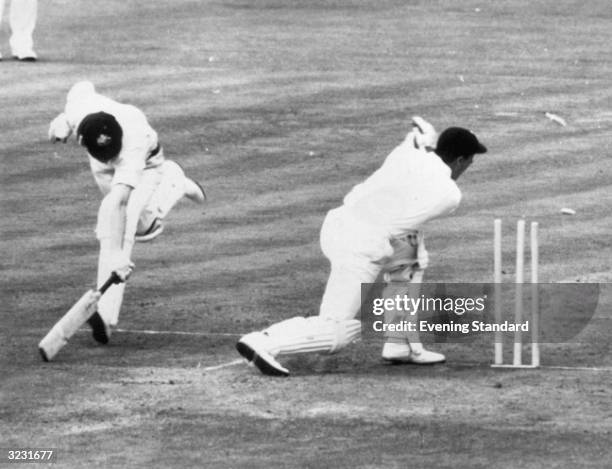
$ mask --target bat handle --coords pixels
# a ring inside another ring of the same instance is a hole
[[[122,283],[122,279],[118,276],[116,272],[112,272],[110,276],[106,281],[98,290],[99,293],[102,294],[111,286],[114,284]]]

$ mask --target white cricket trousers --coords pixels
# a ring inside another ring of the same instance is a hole
[[[322,226],[320,241],[322,250],[332,266],[320,307],[320,316],[337,320],[346,320],[355,318],[359,311],[362,299],[361,288],[361,283],[374,283],[388,260],[393,254],[393,248],[385,234],[368,225],[362,223],[355,219],[343,206],[329,211]]]
[[[266,336],[268,352],[274,355],[314,352],[335,353],[361,337],[361,322],[355,318],[361,306],[361,283],[374,283],[382,269],[385,257],[392,255],[393,249],[384,234],[355,220],[342,207],[329,211],[322,226],[320,239],[322,251],[331,262],[331,270],[320,307],[319,315],[310,317],[295,317],[275,324],[263,331]]]
[[[423,271],[414,267],[419,246],[423,253],[425,249],[422,237],[415,231],[408,234],[405,238],[389,240],[387,235],[376,228],[362,223],[353,217],[350,211],[344,207],[329,211],[322,226],[320,239],[322,251],[330,261],[331,268],[318,316],[306,317],[295,317],[275,324],[264,330],[268,353],[275,355],[314,352],[334,353],[360,338],[361,324],[357,317],[362,301],[362,284],[375,283],[383,272],[398,276],[400,281],[391,280],[387,286],[392,292],[398,287],[406,290],[406,281],[412,282],[408,288],[417,294]],[[418,341],[418,335],[412,340],[404,334],[397,337],[387,336],[387,340]]]
[[[33,53],[33,32],[35,28],[37,16],[37,0],[10,0],[9,23],[11,31],[10,42],[11,51],[13,55],[18,57],[31,56]],[[5,4],[5,0],[0,0],[0,21],[1,21]]]

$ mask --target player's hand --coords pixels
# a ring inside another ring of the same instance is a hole
[[[71,128],[64,113],[60,113],[58,116],[51,121],[48,132],[48,136],[49,140],[53,143],[60,141],[65,143],[70,136],[72,132]]]
[[[433,125],[417,115],[412,118],[413,131],[411,132],[414,144],[416,148],[423,149],[427,151],[433,151],[436,147],[438,135]]]
[[[114,256],[111,264],[113,273],[114,271],[123,283],[129,278],[135,268],[135,264],[125,255],[122,252]]]

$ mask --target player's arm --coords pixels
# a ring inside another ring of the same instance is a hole
[[[88,114],[99,109],[104,98],[96,94],[94,84],[88,81],[81,81],[72,86],[67,96],[64,112],[60,113],[51,121],[48,132],[48,137],[50,141],[54,143],[60,141],[66,143],[68,139],[75,131],[80,120]]]
[[[84,117],[87,113],[81,110],[77,102],[74,98],[70,98],[71,94],[75,95],[72,90],[69,93],[66,105],[64,111],[59,114],[51,121],[48,132],[48,139],[53,143],[60,141],[64,144],[73,133],[75,131],[77,122]]]
[[[108,225],[109,247],[112,258],[111,260],[112,270],[118,274],[121,279],[125,281],[131,273],[133,265],[128,256],[123,253],[123,242],[126,224],[126,209],[132,191],[132,187],[125,184],[119,183],[112,185],[109,193],[105,196],[100,205],[98,215],[99,220]]]
[[[66,114],[62,112],[51,121],[48,132],[48,136],[49,140],[53,143],[60,141],[66,143],[73,131],[74,127],[70,125],[68,118]]]
[[[433,125],[424,119],[418,116],[414,116],[412,119],[412,128],[404,140],[417,149],[428,151],[432,151],[436,148],[436,144],[438,139],[438,134]]]

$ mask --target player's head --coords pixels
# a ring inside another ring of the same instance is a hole
[[[466,129],[458,127],[449,127],[442,132],[438,139],[435,152],[451,169],[451,177],[455,180],[471,165],[474,154],[486,153],[487,149],[477,138],[472,132]]]
[[[116,157],[121,152],[123,133],[121,127],[115,118],[110,114],[103,112],[88,114],[80,123],[77,130],[77,138],[80,144],[87,148],[89,154],[96,159],[105,163]]]

